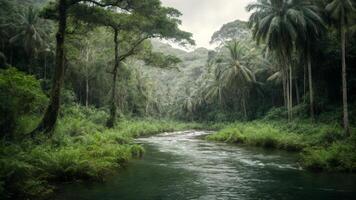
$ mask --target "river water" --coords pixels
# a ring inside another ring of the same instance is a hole
[[[200,138],[209,132],[191,131],[184,132],[164,133],[153,137],[137,139],[137,142],[142,144],[146,148],[146,153],[142,159],[131,161],[125,169],[120,169],[118,174],[110,178],[104,183],[76,183],[63,186],[56,197],[56,200],[183,200],[188,199],[211,200],[225,200],[229,199],[248,200],[270,199],[281,200],[305,200],[309,199],[332,200],[356,200],[356,175],[341,174],[312,173],[301,169],[297,163],[297,155],[280,151],[267,150],[259,148],[252,148],[205,141]]]

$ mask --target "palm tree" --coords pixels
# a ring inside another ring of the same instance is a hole
[[[10,43],[14,43],[17,42],[23,44],[24,49],[27,57],[28,63],[28,69],[29,73],[32,73],[32,69],[33,59],[37,54],[38,50],[43,46],[43,42],[45,34],[43,27],[43,22],[39,17],[38,12],[33,6],[29,6],[26,12],[22,13],[18,15],[19,18],[18,25],[16,25],[18,32],[17,34],[10,38]]]
[[[299,7],[297,12],[301,12],[300,13],[302,17],[300,19],[304,25],[304,29],[305,33],[299,35],[296,43],[297,47],[300,47],[301,53],[303,55],[305,55],[307,63],[308,78],[310,106],[310,115],[312,120],[314,120],[314,97],[312,71],[312,49],[313,45],[318,39],[321,35],[324,28],[324,24],[319,7],[315,4],[313,4],[309,1],[298,1],[298,7]]]
[[[289,121],[292,117],[293,99],[293,89],[292,84],[293,72],[291,64],[291,58],[295,43],[298,38],[306,38],[306,34],[310,28],[308,27],[313,27],[314,22],[317,17],[314,7],[310,5],[308,0],[257,0],[257,2],[249,5],[245,8],[249,11],[254,11],[249,20],[249,24],[253,31],[253,36],[259,44],[262,41],[266,43],[268,49],[275,52],[282,67],[283,81],[284,87],[286,90],[286,97]]]
[[[229,52],[229,56],[225,62],[221,63],[222,71],[219,81],[223,84],[225,90],[230,90],[228,91],[234,90],[239,97],[244,114],[244,117],[247,118],[246,100],[247,100],[249,90],[251,85],[256,82],[255,76],[253,72],[249,68],[243,64],[247,60],[249,56],[246,52],[245,48],[238,40],[234,40],[224,45]]]
[[[348,111],[347,88],[347,82],[346,59],[346,32],[347,28],[350,24],[350,20],[352,16],[356,11],[354,6],[352,0],[330,0],[326,7],[326,11],[330,14],[331,18],[335,20],[335,24],[338,29],[340,33],[340,37],[342,56],[342,79],[343,113],[343,118],[344,128],[346,135],[350,136],[349,126]]]

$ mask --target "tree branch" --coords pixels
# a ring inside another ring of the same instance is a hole
[[[105,3],[100,0],[70,0],[68,4],[66,5],[70,7],[70,6],[81,2],[85,2],[92,3],[97,6],[104,7],[113,6],[120,7],[122,9],[128,10],[127,5],[126,8],[123,8],[120,6],[119,5],[121,1],[117,0],[115,1],[107,2]]]
[[[145,36],[145,37],[138,39],[134,44],[131,49],[124,54],[119,56],[119,60],[122,61],[126,59],[128,57],[133,54],[137,47],[145,40],[151,37],[149,36]]]

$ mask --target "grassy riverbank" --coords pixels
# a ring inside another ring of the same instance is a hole
[[[170,121],[146,120],[124,120],[120,121],[115,129],[109,130],[104,127],[105,120],[107,116],[105,112],[93,109],[74,106],[64,109],[65,117],[61,118],[55,131],[52,138],[48,139],[44,136],[40,136],[34,140],[25,140],[15,139],[10,142],[1,141],[0,146],[0,191],[1,199],[42,199],[47,198],[54,190],[55,183],[82,180],[86,180],[103,181],[109,174],[114,173],[130,159],[141,156],[144,150],[141,146],[133,143],[133,137],[146,136],[167,131],[174,131],[186,129],[201,128],[199,124],[187,124]],[[34,118],[23,119],[23,124],[29,126],[36,123],[31,123]]]
[[[336,124],[312,123],[305,121],[297,121],[290,123],[283,121],[254,121],[245,123],[239,122],[230,124],[216,133],[207,137],[208,140],[240,144],[293,151],[299,151],[301,154],[301,164],[306,168],[313,170],[356,172],[356,144],[355,129],[352,130],[353,134],[352,138],[344,138],[342,127]]]
[[[25,133],[32,129],[38,119],[33,116],[22,117],[19,121],[14,137],[10,140],[3,140],[0,144],[0,199],[46,199],[52,194],[57,183],[77,181],[103,181],[112,173],[119,173],[118,169],[131,159],[139,157],[144,153],[144,149],[139,145],[133,143],[133,137],[147,136],[163,132],[193,129],[204,129],[219,130],[215,134],[208,136],[209,140],[234,143],[301,152],[301,162],[304,167],[315,170],[340,171],[356,172],[356,140],[354,136],[347,139],[343,138],[342,129],[339,125],[318,123],[314,124],[303,121],[288,123],[284,121],[259,121],[247,122],[202,124],[194,123],[183,123],[166,120],[142,119],[121,119],[115,129],[108,129],[104,126],[108,114],[102,110],[73,105],[63,108],[57,127],[51,138],[41,135],[34,139],[23,140]]]

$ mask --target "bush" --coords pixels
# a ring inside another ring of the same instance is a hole
[[[272,121],[264,120],[245,123],[235,123],[230,125],[214,134],[207,136],[209,140],[243,144],[268,148],[284,149],[290,151],[301,151],[301,163],[306,168],[314,170],[339,171],[356,172],[356,148],[355,129],[351,130],[353,137],[349,138],[345,138],[342,127],[334,123],[327,124],[321,123],[311,123],[306,121],[298,120],[288,123],[281,121]]]
[[[19,122],[19,118],[22,116],[42,112],[45,108],[47,98],[41,89],[39,81],[34,78],[34,77],[21,72],[14,68],[4,69],[0,69],[0,100],[1,98],[0,107],[0,123],[1,137],[8,135],[12,136]]]
[[[236,123],[227,128],[223,129],[215,134],[208,136],[207,139],[217,141],[222,141],[232,143],[240,143],[254,146],[258,146],[268,148],[274,148],[283,149],[291,151],[297,151],[302,149],[306,144],[304,143],[303,136],[291,132],[287,132],[271,125],[260,122],[253,122],[249,123]]]
[[[333,171],[356,172],[356,158],[355,154],[356,154],[355,140],[351,142],[341,141],[332,143],[329,147],[312,147],[308,148],[303,152],[301,162],[304,167],[313,170],[321,171],[319,170]]]
[[[93,108],[86,108],[78,105],[74,105],[69,107],[64,107],[61,111],[62,116],[59,120],[55,131],[51,139],[40,135],[35,139],[36,143],[31,140],[13,142],[0,142],[0,199],[47,199],[55,188],[52,183],[57,182],[79,180],[84,180],[103,181],[108,175],[116,172],[117,168],[121,166],[133,157],[141,157],[145,151],[140,145],[133,143],[133,137],[145,136],[163,132],[191,128],[202,127],[198,124],[184,124],[170,121],[146,120],[122,120],[116,129],[107,129],[103,126],[107,116],[106,112]]]

